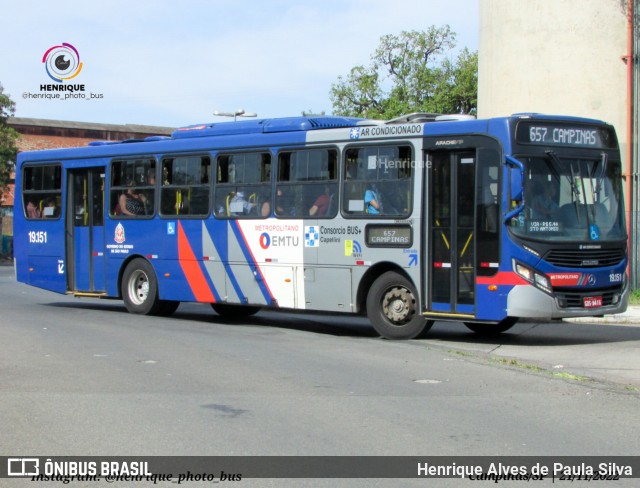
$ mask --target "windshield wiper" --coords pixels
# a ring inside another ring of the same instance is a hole
[[[594,204],[596,201],[596,197],[599,193],[604,182],[604,177],[606,176],[606,172],[608,163],[608,157],[606,153],[602,151],[601,155],[600,166],[600,174],[596,178],[596,184],[594,188],[594,194],[593,198]],[[595,173],[596,165],[593,172]]]
[[[580,193],[575,181],[576,177],[572,163],[570,166],[571,176],[567,175],[566,176],[571,188],[573,200],[575,207],[577,219],[577,223],[581,223],[580,207],[579,203]],[[550,161],[549,166],[554,172],[560,182],[561,168],[562,162],[554,151],[548,149],[545,153],[547,157],[547,161]]]
[[[558,181],[562,180],[561,179],[561,162],[555,152],[551,150],[547,150],[545,153],[547,157],[546,161],[548,166],[553,172]]]

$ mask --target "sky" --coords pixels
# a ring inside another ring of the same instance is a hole
[[[241,108],[262,118],[300,115],[302,111],[333,112],[329,95],[331,85],[357,65],[368,65],[381,36],[448,24],[457,35],[457,50],[467,47],[474,52],[478,47],[478,0],[270,0],[170,0],[140,1],[0,0],[5,45],[0,51],[0,83],[16,104],[15,116],[100,123],[152,125],[170,127],[229,120],[214,116],[213,111],[234,111]],[[33,95],[62,93],[42,90],[40,85],[60,85],[49,77],[43,58],[49,49],[64,43],[72,45],[77,51],[82,68],[66,85],[84,85],[85,99],[60,99],[32,98]]]

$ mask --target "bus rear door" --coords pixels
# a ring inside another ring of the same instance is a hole
[[[66,226],[68,290],[78,293],[91,293],[99,294],[106,289],[105,271],[104,236],[104,194],[105,170],[104,166],[69,170],[67,177],[68,187]]]

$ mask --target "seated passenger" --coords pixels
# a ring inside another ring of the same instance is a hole
[[[50,197],[46,202],[44,207],[42,211],[42,217],[55,218],[59,215],[55,199]]]
[[[382,206],[378,190],[375,184],[373,184],[366,190],[364,198],[365,208],[366,213],[375,215],[382,213]]]
[[[325,185],[324,189],[324,193],[318,196],[312,206],[309,210],[309,216],[324,217],[328,212],[331,200],[331,188],[329,185]]]
[[[39,208],[31,201],[29,201],[26,207],[27,217],[31,219],[36,219],[41,217],[41,213]]]
[[[277,216],[282,217],[289,217],[296,216],[297,214],[295,206],[292,206],[292,199],[290,195],[286,194],[284,188],[278,188],[276,192],[275,207],[275,212]]]
[[[531,202],[531,207],[533,211],[533,219],[548,219],[557,218],[557,215],[559,208],[557,201],[557,189],[555,185],[548,183],[541,192],[539,188]]]
[[[133,186],[133,182],[129,182],[127,192],[123,193],[119,198],[119,202],[120,210],[123,215],[145,215],[145,208],[146,200],[145,196],[139,193]]]
[[[247,201],[243,191],[240,191],[233,193],[229,202],[229,213],[232,215],[245,215],[249,214],[255,205]]]

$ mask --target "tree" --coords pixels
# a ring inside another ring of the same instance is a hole
[[[341,115],[388,119],[412,112],[453,113],[473,113],[477,106],[477,52],[469,52],[466,48],[460,52],[455,62],[448,60],[447,55],[455,46],[456,34],[447,25],[438,28],[432,25],[427,31],[403,31],[398,35],[386,35],[381,37],[379,46],[371,57],[370,66],[354,66],[346,77],[339,76],[337,82],[331,86],[330,96],[335,114]]]
[[[312,117],[323,116],[325,115],[325,111],[324,110],[319,112],[314,111],[310,109],[311,110],[302,111],[301,114],[304,117]]]
[[[448,113],[473,114],[477,111],[478,62],[478,52],[470,52],[466,47],[459,53],[455,65],[446,60],[448,78],[447,85],[443,93],[447,101],[445,104],[448,108]]]
[[[7,125],[8,118],[14,115],[15,111],[15,103],[10,98],[8,94],[5,94],[1,83],[0,85],[0,191],[6,188],[9,182],[11,174],[15,166],[15,162],[18,150],[16,145],[18,134],[15,130]]]

